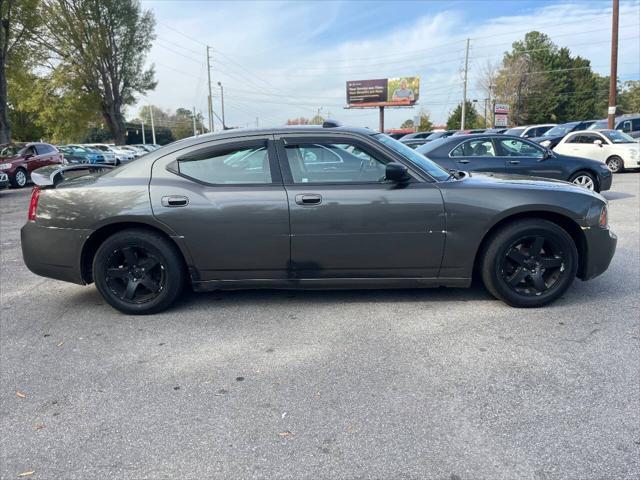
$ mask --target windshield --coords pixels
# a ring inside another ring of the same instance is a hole
[[[607,128],[608,124],[608,120],[604,119],[606,120],[599,120],[595,122],[586,129],[588,130],[598,130]]]
[[[432,176],[435,180],[442,181],[447,180],[450,176],[449,172],[448,172],[435,163],[404,144],[384,134],[377,134],[373,136],[379,141],[394,150],[412,163]]]
[[[435,132],[426,137],[426,140],[430,140],[431,141],[439,138],[443,136],[445,132]]]
[[[505,132],[503,133],[506,135],[521,136],[522,132],[523,133],[525,129],[526,128],[520,127],[516,128],[513,128],[509,129]]]
[[[615,130],[611,130],[607,131],[601,131],[600,133],[602,134],[614,144],[627,143],[636,143],[637,140],[625,133]]]
[[[11,146],[6,146],[1,149],[0,150],[0,157],[11,157],[19,154],[23,154],[26,149],[27,148],[23,146],[9,145]]]
[[[567,123],[556,126],[545,132],[542,136],[563,136],[572,131],[578,124],[578,122],[573,122],[571,123]]]

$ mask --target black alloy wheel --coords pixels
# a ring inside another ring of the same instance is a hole
[[[93,262],[93,276],[97,289],[108,303],[115,308],[127,314],[148,314],[158,312],[167,308],[178,298],[186,280],[186,269],[182,255],[176,245],[167,237],[160,233],[149,230],[136,228],[119,231],[106,239],[97,249]]]
[[[156,256],[143,247],[137,246],[127,246],[123,248],[115,249],[107,261],[107,267],[105,271],[105,280],[112,293],[123,301],[138,304],[149,302],[157,297],[163,289],[166,282],[166,268]]]
[[[480,270],[484,284],[491,294],[509,305],[517,307],[538,307],[550,303],[561,296],[569,287],[575,278],[578,267],[578,251],[571,235],[559,225],[548,220],[536,218],[514,221],[501,227],[488,238],[481,257]]]
[[[521,295],[532,296],[538,296],[554,288],[565,270],[564,254],[560,246],[550,238],[546,238],[540,235],[526,236],[515,241],[507,250],[502,260],[500,274],[507,285],[515,292]]]

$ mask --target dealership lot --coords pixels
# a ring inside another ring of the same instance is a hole
[[[564,298],[547,308],[517,311],[492,298],[480,285],[468,290],[445,289],[332,292],[253,291],[189,295],[172,310],[149,317],[127,317],[108,307],[93,287],[80,287],[34,276],[21,261],[19,230],[26,218],[29,190],[0,190],[1,298],[0,350],[2,479],[33,471],[31,478],[275,478],[425,478],[448,479],[487,478],[638,478],[640,469],[640,172],[615,175],[612,190],[604,194],[610,201],[610,224],[619,237],[618,249],[608,272],[586,284],[577,280]]]

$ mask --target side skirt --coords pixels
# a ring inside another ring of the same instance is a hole
[[[320,279],[259,279],[192,281],[192,289],[197,292],[204,292],[218,290],[265,289],[306,289],[310,290],[319,289],[379,289],[457,287],[465,288],[471,285],[471,278],[340,278],[324,278]]]

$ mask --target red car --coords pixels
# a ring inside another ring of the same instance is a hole
[[[0,146],[0,173],[4,173],[8,175],[8,179],[14,188],[21,188],[26,185],[30,177],[31,172],[36,169],[45,166],[53,164],[59,164],[64,162],[64,156],[53,146],[46,143],[38,143],[34,142],[23,144],[7,144]]]

